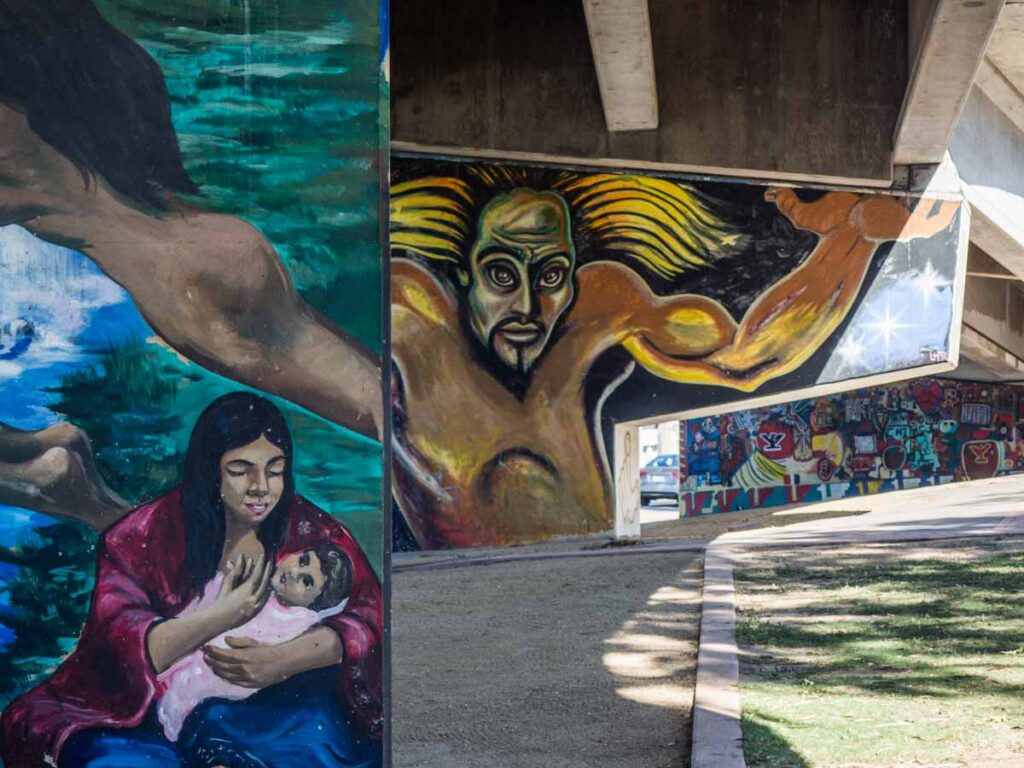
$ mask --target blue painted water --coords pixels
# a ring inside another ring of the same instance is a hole
[[[91,261],[78,252],[43,242],[18,226],[0,227],[0,273],[4,276],[0,297],[0,327],[31,330],[0,350],[8,354],[0,355],[0,421],[20,429],[37,430],[55,423],[59,418],[49,407],[57,397],[52,391],[69,372],[93,365],[96,355],[133,337],[147,337],[153,335],[123,290],[103,275]],[[0,546],[13,546],[22,541],[28,531],[51,520],[45,516],[0,504]],[[0,567],[0,582],[6,571]],[[10,332],[8,340],[18,335]],[[0,642],[5,636],[0,628]]]

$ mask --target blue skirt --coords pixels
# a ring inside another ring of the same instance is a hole
[[[196,708],[186,720],[178,742],[169,742],[163,735],[152,710],[143,725],[133,729],[102,729],[83,731],[71,737],[63,748],[59,768],[197,768],[224,765],[230,768],[380,768],[382,761],[381,743],[360,735],[338,705],[334,691],[336,676],[325,670],[315,670],[259,691],[246,700],[209,699]]]

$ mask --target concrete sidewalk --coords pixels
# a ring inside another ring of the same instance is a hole
[[[806,546],[818,544],[835,544],[883,539],[891,541],[1024,533],[1024,476],[1010,476],[995,479],[930,487],[805,505],[788,511],[795,516],[828,511],[859,511],[868,510],[866,514],[795,523],[789,526],[728,533],[715,539],[714,544],[731,548],[793,546]]]
[[[393,576],[393,751],[395,768],[679,768],[686,764],[699,614],[701,569],[699,551],[630,556],[580,557],[495,563],[486,568],[414,569]]]

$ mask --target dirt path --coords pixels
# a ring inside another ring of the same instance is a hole
[[[689,722],[700,595],[700,557],[690,552],[639,556],[525,562],[449,570],[398,573],[393,580],[393,740],[395,768],[668,768],[688,765]]]

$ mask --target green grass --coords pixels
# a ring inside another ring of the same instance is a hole
[[[930,549],[927,559],[896,559],[899,550],[846,556],[833,553],[786,556],[784,563],[765,556],[736,573],[739,609],[737,640],[745,654],[741,671],[741,696],[746,757],[751,768],[816,768],[824,766],[969,765],[997,757],[1007,765],[1024,765],[1024,605],[1019,595],[1024,584],[1024,554],[995,555],[980,553],[971,562],[957,561],[964,549]]]

